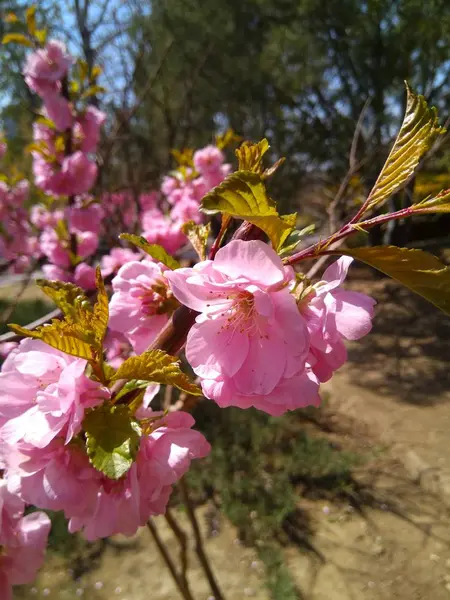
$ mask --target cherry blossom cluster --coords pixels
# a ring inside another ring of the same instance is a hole
[[[15,494],[9,492],[6,480],[2,479],[0,483],[0,597],[4,600],[13,600],[11,586],[19,584],[32,583],[43,560],[48,536],[50,529],[50,520],[44,512],[34,512],[24,516],[25,503]]]
[[[95,161],[88,156],[95,153],[100,134],[100,129],[106,118],[105,114],[92,105],[78,112],[70,99],[67,78],[69,69],[74,61],[68,53],[64,44],[55,40],[50,40],[44,47],[35,51],[28,56],[24,69],[25,80],[31,90],[42,98],[44,119],[34,124],[33,171],[36,185],[48,194],[56,196],[71,196],[88,192],[94,184],[97,176],[97,167]]]
[[[63,353],[37,340],[26,339],[6,358],[1,371],[0,419],[1,461],[4,473],[0,491],[7,495],[12,508],[24,503],[56,511],[62,510],[68,519],[70,532],[80,531],[90,540],[121,533],[131,535],[153,515],[164,513],[174,483],[186,472],[192,459],[203,457],[209,452],[209,444],[200,433],[192,429],[194,421],[188,413],[179,412],[166,414],[150,410],[149,405],[160,387],[156,385],[149,385],[135,417],[140,437],[136,457],[126,475],[117,480],[111,479],[91,465],[84,444],[85,433],[83,427],[85,416],[91,410],[111,401],[111,390],[87,375],[87,361]],[[35,516],[33,524],[42,526],[41,536],[29,544],[36,543],[34,565],[42,554],[42,538],[46,521]],[[3,554],[0,558],[0,571],[10,569]],[[10,583],[20,583],[11,565]],[[1,535],[7,535],[4,519],[1,523]],[[16,551],[12,545],[11,556]]]
[[[29,269],[33,261],[39,254],[39,247],[38,240],[29,221],[28,211],[25,205],[29,195],[29,182],[25,178],[12,183],[0,179],[0,216],[1,224],[0,247],[0,256],[9,263],[12,272],[21,273]]]

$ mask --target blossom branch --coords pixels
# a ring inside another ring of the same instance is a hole
[[[178,574],[173,561],[169,554],[167,548],[159,534],[157,529],[151,517],[147,522],[147,526],[154,540],[163,559],[167,566],[178,589],[182,597],[186,600],[194,600],[188,588],[184,587],[182,580]]]
[[[197,555],[199,559],[209,583],[214,596],[215,600],[225,600],[215,578],[208,560],[204,547],[200,528],[195,513],[192,501],[189,494],[189,490],[183,477],[180,482],[179,485],[183,497],[183,501],[186,507],[188,516],[190,520],[196,543],[195,547]]]

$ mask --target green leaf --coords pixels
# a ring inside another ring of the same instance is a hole
[[[201,210],[208,214],[214,214],[220,212],[248,221],[263,230],[269,237],[275,249],[278,250],[295,227],[296,215],[280,216],[277,211],[275,202],[268,196],[265,186],[260,174],[248,171],[238,171],[228,176],[222,183],[206,194],[201,203]]]
[[[34,47],[33,42],[29,38],[22,34],[14,33],[6,34],[2,39],[2,44],[16,43],[17,44],[32,48]]]
[[[432,145],[439,135],[445,133],[445,129],[438,125],[437,113],[435,108],[429,108],[423,96],[416,96],[406,83],[407,95],[407,104],[404,119],[398,136],[383,168],[367,200],[366,211],[382,204],[391,196],[405,185],[412,176],[422,157]]]
[[[95,333],[91,330],[85,330],[78,325],[55,319],[50,323],[39,327],[34,330],[30,330],[16,324],[8,324],[8,327],[13,331],[22,336],[41,340],[47,344],[65,353],[88,360],[94,360]]]
[[[279,256],[286,256],[294,251],[295,249],[304,237],[313,233],[315,229],[315,224],[310,224],[300,230],[294,230],[289,236],[286,240],[285,243],[279,252]]]
[[[122,379],[130,380],[134,379],[163,384],[170,384],[187,393],[198,396],[202,395],[201,389],[194,383],[190,379],[180,368],[180,360],[176,357],[170,355],[160,350],[150,350],[138,356],[129,358],[123,362],[121,366],[117,369],[112,381]]]
[[[401,248],[393,246],[380,246],[376,247],[359,248],[334,252],[338,254],[344,254],[356,258],[377,269],[401,283],[436,306],[445,313],[450,315],[450,268],[446,266],[433,255],[422,250]]]
[[[248,141],[243,142],[240,147],[235,150],[236,157],[238,158],[238,171],[250,171],[261,175],[264,169],[262,162],[263,157],[270,147],[268,140],[265,138],[256,144],[254,144]]]
[[[36,32],[36,5],[31,5],[31,6],[27,8],[25,12],[26,22],[29,34],[32,36],[34,36]]]
[[[66,318],[66,322],[76,323],[77,312],[84,302],[89,302],[83,290],[73,284],[64,282],[41,279],[37,279],[36,283],[45,294],[60,308]]]
[[[115,406],[104,405],[94,409],[86,415],[82,425],[86,435],[86,447],[90,462],[95,468],[111,479],[117,480],[126,474],[132,465],[139,448],[140,438],[140,428],[132,419],[127,407],[119,405]]]
[[[98,265],[96,268],[96,277],[97,299],[92,311],[92,315],[90,318],[89,323],[94,329],[97,342],[101,346],[107,331],[109,316],[109,305],[108,296],[106,291],[101,273],[101,269]]]
[[[93,307],[82,290],[74,285],[57,281],[39,280],[38,284],[63,312],[65,319],[61,320],[54,319],[51,323],[39,327],[32,331],[15,324],[8,325],[12,330],[21,335],[41,340],[53,347],[72,355],[92,361],[98,359],[103,353],[103,341],[106,333],[109,317],[108,298],[101,275],[100,268],[96,268],[96,280],[98,293],[96,302]]]
[[[121,233],[119,238],[135,245],[149,255],[155,260],[162,263],[172,270],[180,268],[179,262],[166,252],[166,250],[161,246],[157,244],[149,244],[144,237],[125,233]]]
[[[450,213],[450,189],[441,191],[437,196],[422,201],[412,206],[414,212],[419,214],[426,213]]]
[[[208,239],[211,232],[211,224],[200,225],[191,220],[183,224],[182,229],[183,233],[187,236],[193,247],[202,261],[206,259],[206,252]]]

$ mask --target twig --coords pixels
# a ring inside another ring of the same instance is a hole
[[[150,518],[147,522],[147,526],[154,540],[163,559],[167,566],[178,589],[180,593],[185,600],[194,600],[188,588],[184,586],[182,581],[178,574],[174,564],[163,541],[160,536],[152,519]]]
[[[185,587],[187,590],[189,587],[187,578],[188,562],[187,550],[188,546],[187,541],[187,536],[183,529],[179,525],[169,508],[166,509],[165,517],[168,524],[177,538],[179,542],[180,546],[180,554],[181,572],[180,576]]]
[[[33,330],[47,323],[55,318],[61,317],[62,313],[60,309],[55,309],[42,317],[30,323],[25,326],[26,329]],[[19,341],[24,336],[11,332],[0,335],[0,343],[7,342],[15,341]]]
[[[195,549],[211,588],[215,600],[225,600],[212,571],[211,567],[204,549],[200,528],[196,517],[195,512],[184,477],[179,483],[179,486],[182,493],[183,499],[193,531],[195,539]]]

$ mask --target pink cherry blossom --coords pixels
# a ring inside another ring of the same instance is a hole
[[[42,233],[40,239],[40,248],[42,252],[47,258],[48,260],[56,266],[66,269],[70,266],[70,257],[67,248],[64,244],[58,237],[57,233],[52,229],[45,229]]]
[[[76,444],[64,445],[64,440],[56,438],[44,448],[37,448],[27,444],[18,444],[14,446],[3,445],[3,451],[8,489],[29,504],[48,510],[63,510],[67,518],[93,512],[96,504],[99,486],[99,482],[103,475],[92,467],[86,454],[80,445]]]
[[[309,361],[314,372],[320,381],[324,382],[330,379],[334,371],[341,367],[347,359],[347,352],[343,339],[352,340],[359,339],[371,331],[375,300],[368,296],[359,292],[347,291],[340,288],[347,274],[348,269],[353,259],[349,257],[342,257],[325,270],[322,281],[315,285],[313,294],[300,304],[300,311],[306,320],[310,336],[310,354]]]
[[[0,418],[8,420],[0,429],[0,436],[7,444],[15,444],[21,440],[39,448],[45,447],[58,435],[62,435],[67,443],[80,431],[85,409],[101,404],[110,393],[98,383],[94,382],[84,375],[87,361],[63,353],[45,344],[39,340],[25,339],[20,343],[19,351],[4,363],[0,375]]]
[[[206,456],[210,450],[210,446],[201,433],[191,429],[195,421],[189,414],[181,412],[171,413],[162,418],[151,433],[142,437],[136,461],[123,479],[116,481],[111,481],[104,477],[99,488],[95,510],[71,519],[69,525],[71,531],[81,530],[89,541],[119,533],[132,536],[140,526],[144,525],[150,516],[164,513],[172,490],[172,485],[178,481],[188,469],[192,460]],[[149,411],[148,416],[154,416],[158,414]]]
[[[195,169],[202,175],[212,172],[217,171],[224,161],[224,156],[222,152],[217,146],[209,145],[202,149],[195,152],[193,158]]]
[[[77,205],[70,207],[66,210],[67,222],[68,222],[70,231],[74,232],[78,231],[83,232],[89,231],[99,235],[102,219],[104,215],[104,211],[100,204],[92,203],[87,206],[82,206],[79,202]]]
[[[71,128],[73,121],[72,108],[68,101],[57,91],[46,94],[44,98],[44,114],[55,124],[57,131],[64,131]]]
[[[138,261],[140,258],[140,254],[132,251],[131,249],[117,247],[116,248],[112,248],[109,254],[103,256],[100,262],[102,276],[105,277],[118,271],[121,266],[131,261]]]
[[[161,192],[166,196],[170,196],[174,191],[176,189],[179,187],[179,180],[175,177],[168,176],[164,176],[161,185]]]
[[[80,147],[81,150],[86,153],[95,152],[100,136],[100,130],[106,119],[106,114],[93,106],[89,106],[83,114],[79,118],[75,130],[75,135],[81,140]]]
[[[40,49],[28,55],[23,73],[27,84],[30,88],[38,94],[43,97],[47,94],[57,89],[57,84],[67,73],[73,61],[72,57],[67,53],[65,45],[61,42],[54,40],[49,40],[44,49]]]
[[[51,524],[48,516],[41,512],[35,512],[23,517],[24,505],[23,501],[9,491],[5,480],[0,480],[0,546],[2,550],[0,554],[0,597],[4,600],[13,600],[11,585],[31,583],[34,579],[44,559],[45,549]]]
[[[188,240],[181,230],[181,223],[175,223],[170,219],[163,215],[159,216],[153,211],[148,211],[142,215],[143,229],[142,236],[150,243],[158,244],[164,247],[166,251],[172,254],[178,251],[184,243]]]
[[[163,265],[145,260],[141,262],[133,261],[121,267],[117,275],[112,281],[113,293],[110,303],[110,315],[109,326],[112,331],[124,334],[132,346],[135,352],[140,353],[146,350],[149,345],[155,338],[161,329],[165,325],[176,306],[173,296],[168,287],[165,275],[167,271]]]
[[[126,337],[122,334],[114,331],[108,330],[107,334],[104,341],[104,345],[107,361],[109,365],[116,369],[124,362],[124,360],[133,354],[131,346]]]
[[[166,277],[175,296],[181,303],[200,313],[187,337],[186,356],[194,371],[200,378],[205,395],[215,400],[222,406],[236,405],[243,407],[254,406],[275,415],[297,407],[317,403],[318,381],[307,369],[306,362],[309,349],[309,335],[305,321],[298,311],[294,297],[290,294],[289,285],[294,279],[293,269],[283,266],[280,258],[269,246],[259,241],[233,241],[219,251],[214,261],[202,261],[192,268],[179,269],[167,273]]]
[[[96,271],[94,267],[89,265],[85,263],[80,263],[75,269],[74,273],[73,278],[74,283],[85,290],[96,290]]]
[[[73,282],[73,278],[72,274],[65,270],[65,269],[52,264],[46,264],[42,266],[42,271],[46,279],[51,280],[56,280],[66,282]]]
[[[14,350],[18,347],[18,343],[16,342],[4,342],[0,343],[0,357],[4,359]]]

